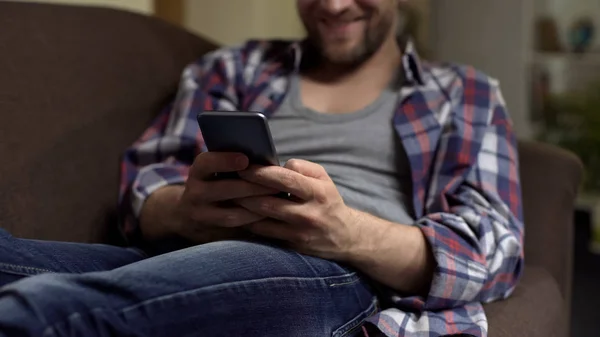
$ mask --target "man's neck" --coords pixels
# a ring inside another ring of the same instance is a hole
[[[324,113],[346,113],[356,111],[365,107],[376,100],[392,83],[396,78],[401,60],[401,51],[396,40],[390,39],[390,41],[383,44],[379,50],[369,59],[358,67],[347,69],[325,64],[319,64],[305,70],[302,74],[300,84],[300,96],[305,107]]]
[[[369,83],[371,87],[384,88],[388,86],[396,76],[401,62],[401,50],[394,36],[389,36],[378,50],[367,60],[358,66],[352,67],[346,67],[325,62],[320,63],[319,65],[309,70],[305,75],[311,78],[313,81],[330,84],[360,84]]]

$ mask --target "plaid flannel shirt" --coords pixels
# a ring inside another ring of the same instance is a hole
[[[402,62],[407,81],[399,92],[399,101],[393,123],[405,149],[412,169],[414,224],[420,228],[429,242],[437,264],[430,290],[426,297],[406,296],[389,291],[384,300],[392,305],[367,320],[388,336],[434,336],[458,334],[486,336],[488,327],[482,303],[505,298],[511,294],[523,270],[523,231],[521,197],[518,169],[516,140],[497,81],[469,67],[456,65],[437,65],[421,62],[409,40],[405,45]],[[251,41],[241,46],[214,51],[186,67],[183,73],[178,94],[172,106],[168,107],[126,153],[122,165],[122,182],[120,202],[128,214],[123,228],[126,234],[135,240],[140,234],[136,219],[146,198],[154,191],[168,184],[180,184],[186,181],[188,169],[197,154],[206,150],[196,120],[196,115],[204,110],[259,111],[268,116],[276,112],[287,91],[289,75],[298,70],[303,43],[278,41]]]

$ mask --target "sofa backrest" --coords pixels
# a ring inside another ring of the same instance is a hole
[[[215,48],[214,44],[153,18],[112,9],[8,2],[0,1],[0,142],[0,225],[21,237],[91,242],[105,241],[113,228],[119,179],[119,161],[122,153],[142,132],[172,97],[183,67],[206,52]]]

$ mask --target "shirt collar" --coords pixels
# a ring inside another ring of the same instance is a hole
[[[402,65],[406,84],[414,86],[425,85],[424,73],[420,56],[419,56],[412,38],[399,38],[398,42],[402,49]],[[292,58],[294,70],[298,70],[299,69],[302,56],[302,41],[296,41],[290,45],[289,53],[288,56]]]

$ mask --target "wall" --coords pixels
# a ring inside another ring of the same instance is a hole
[[[81,5],[100,6],[104,6],[117,8],[124,9],[141,13],[148,14],[153,14],[153,0],[15,0],[22,2],[54,3],[61,4]]]
[[[297,38],[302,36],[304,32],[300,21],[296,14],[295,1],[289,0],[185,0],[185,26],[189,29],[200,34],[210,37],[217,42],[226,45],[238,44],[250,38]]]
[[[428,50],[430,46],[431,34],[431,28],[429,22],[431,18],[431,0],[412,0],[407,2],[416,9],[419,13],[421,20],[418,36],[413,37],[423,44],[426,48]],[[432,0],[437,1],[439,0]]]
[[[532,132],[529,120],[530,112],[529,86],[530,80],[531,39],[532,33],[533,2],[521,0],[436,0],[431,2],[432,46],[434,54],[438,59],[472,65],[500,80],[501,87],[511,116],[514,122],[517,135],[522,138],[529,138]]]

